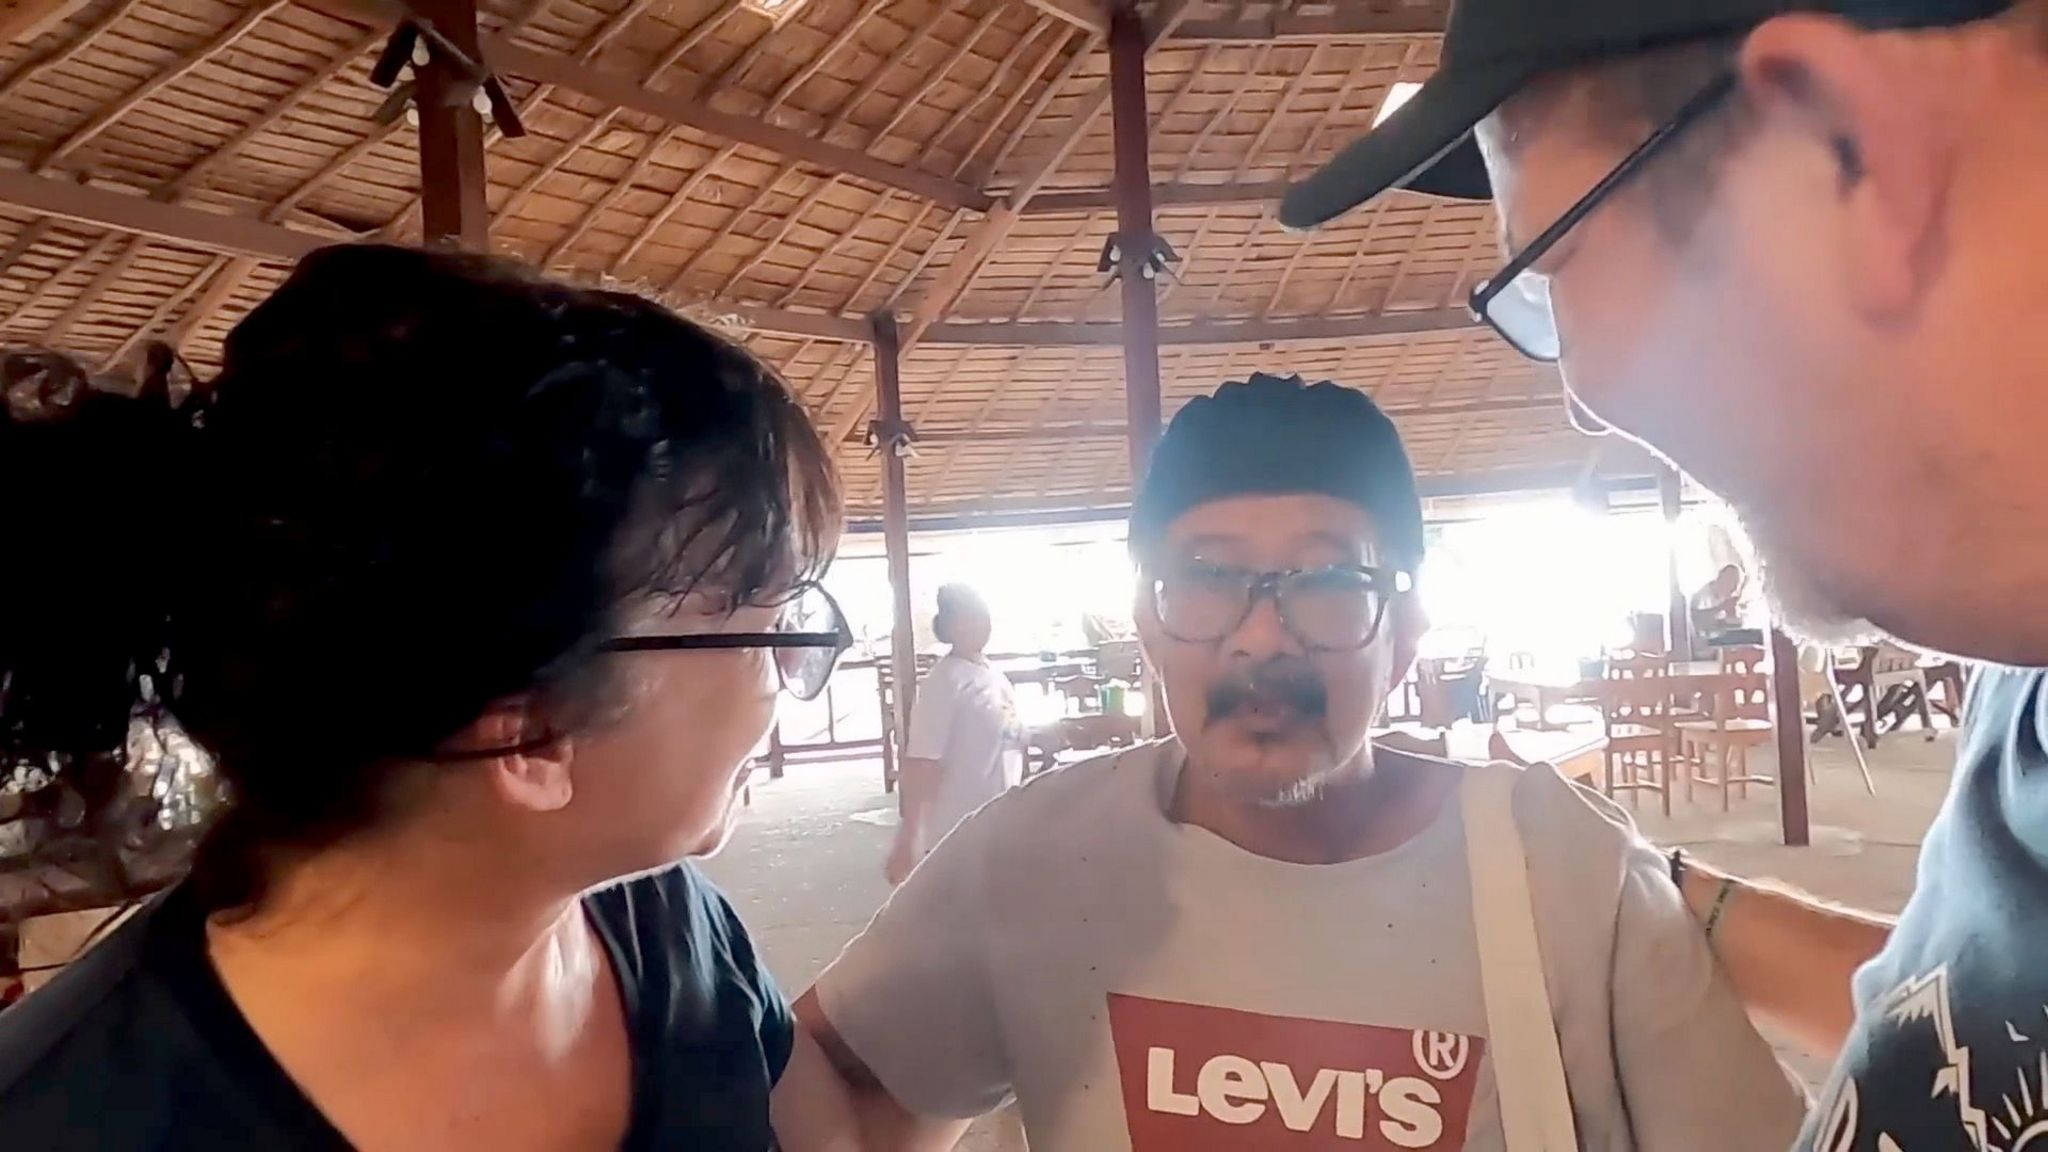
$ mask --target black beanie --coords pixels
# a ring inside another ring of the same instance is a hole
[[[1131,512],[1129,537],[1131,549],[1142,558],[1162,539],[1169,525],[1186,512],[1205,503],[1245,495],[1304,493],[1325,494],[1363,507],[1374,520],[1379,546],[1393,564],[1412,571],[1420,563],[1424,552],[1421,510],[1412,466],[1393,423],[1366,394],[1326,380],[1309,385],[1298,375],[1284,378],[1260,373],[1247,380],[1226,382],[1212,395],[1193,399],[1176,414],[1156,447]]]

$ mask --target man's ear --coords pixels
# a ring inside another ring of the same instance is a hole
[[[564,809],[573,798],[573,740],[556,733],[539,717],[531,700],[521,699],[494,704],[474,725],[474,747],[507,750],[486,762],[492,785],[501,799],[516,808],[534,812],[549,812]]]
[[[1845,214],[1841,239],[1843,291],[1864,315],[1887,326],[1907,322],[1925,299],[1941,259],[1943,207],[1953,175],[1957,148],[1955,112],[1940,73],[1955,47],[1868,32],[1834,16],[1795,14],[1767,20],[1746,40],[1737,60],[1738,73],[1762,131],[1789,132],[1815,149],[1828,169],[1838,207]]]

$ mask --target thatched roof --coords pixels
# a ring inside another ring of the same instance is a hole
[[[905,324],[904,405],[923,440],[909,470],[913,511],[1117,505],[1127,494],[1117,292],[1096,264],[1114,225],[1105,51],[1092,0],[483,0],[484,58],[504,78],[529,134],[490,142],[488,168],[495,246],[560,271],[646,284],[702,315],[736,323],[789,377],[841,448],[857,514],[880,503],[878,470],[862,440],[874,392],[865,316],[893,309]],[[404,118],[374,120],[387,94],[367,78],[391,21],[338,0],[4,0],[0,42],[0,340],[55,344],[117,366],[149,335],[172,338],[202,367],[217,355],[219,337],[308,246],[339,237],[418,235],[416,134]],[[1394,82],[1421,80],[1434,65],[1445,5],[1437,0],[1257,3],[1161,3],[1149,66],[1158,231],[1181,257],[1161,286],[1166,406],[1256,368],[1330,376],[1370,391],[1398,415],[1420,468],[1447,492],[1569,481],[1596,463],[1563,419],[1555,373],[1526,364],[1463,314],[1464,294],[1497,260],[1490,208],[1398,195],[1313,235],[1283,232],[1270,212],[1278,187],[1366,128]]]

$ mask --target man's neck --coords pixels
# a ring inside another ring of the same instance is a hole
[[[1255,855],[1296,864],[1333,864],[1379,855],[1404,845],[1434,822],[1457,781],[1456,769],[1436,761],[1382,748],[1362,752],[1355,761],[1326,781],[1316,797],[1298,804],[1275,805],[1250,802],[1229,794],[1192,763],[1182,769],[1173,802],[1176,819],[1205,829]]]

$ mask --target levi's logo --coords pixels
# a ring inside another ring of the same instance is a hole
[[[1280,1152],[1451,1150],[1462,1148],[1485,1040],[1467,1035],[1264,1015],[1244,1011],[1111,994],[1108,1005],[1132,1152],[1238,1152],[1250,1148]]]

